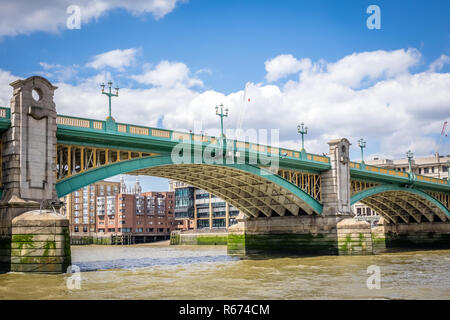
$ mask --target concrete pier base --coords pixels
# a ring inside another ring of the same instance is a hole
[[[385,230],[383,226],[382,225],[380,226],[372,227],[371,229],[372,243],[373,253],[376,254],[382,253],[386,251],[386,239]]]
[[[200,230],[184,232],[176,231],[172,231],[170,238],[170,244],[173,245],[227,245],[228,234],[226,230],[222,230],[210,231],[209,229],[204,231]]]
[[[46,210],[34,210],[22,214],[12,220],[12,231],[10,245],[10,271],[15,272],[54,273],[65,273],[68,267],[71,263],[71,258],[69,228],[69,221],[64,217],[52,211]]]
[[[385,233],[386,243],[386,248],[396,248],[441,249],[450,249],[450,222],[435,222],[431,223],[421,222],[422,223],[394,224],[384,224],[383,227]]]
[[[325,255],[333,255],[338,254],[338,236],[336,226],[336,217],[302,216],[293,216],[289,217],[276,217],[241,220],[235,225],[229,228],[227,248],[228,255],[275,254],[312,255],[322,254]]]
[[[373,254],[372,237],[370,224],[365,221],[360,221],[353,218],[347,218],[337,223],[337,227],[338,252],[339,255],[369,255]]]
[[[0,273],[5,273],[11,271],[11,249],[12,227],[12,220],[25,212],[39,209],[40,204],[38,202],[22,200],[18,197],[5,194],[2,202],[0,202]]]

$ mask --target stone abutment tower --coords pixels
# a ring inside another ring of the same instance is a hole
[[[38,220],[45,215],[33,215],[32,220],[20,222],[20,228],[14,231],[14,219],[25,212],[42,209],[41,203],[46,202],[57,201],[55,166],[56,146],[57,142],[56,133],[56,113],[55,104],[53,100],[54,92],[57,88],[44,78],[38,76],[34,76],[24,80],[17,80],[10,84],[13,88],[13,95],[10,102],[11,116],[11,127],[2,135],[2,166],[3,172],[2,181],[4,193],[0,203],[0,262],[4,270],[8,270],[11,264],[19,261],[11,261],[8,257],[15,256],[20,258],[29,256],[31,250],[18,252],[14,247],[15,238],[24,240],[16,246],[22,249],[39,245],[55,248],[56,243],[45,244],[50,239],[44,235],[56,232],[45,229],[54,225],[62,228],[57,232],[61,234],[66,232],[65,228],[69,221],[58,216],[56,220],[47,214],[44,222]],[[36,265],[37,260],[47,262],[42,256],[36,256],[36,251],[32,255],[42,259],[18,259],[25,263],[26,261]],[[39,241],[33,245],[33,235],[38,235]],[[52,256],[51,252],[47,250],[46,254]]]

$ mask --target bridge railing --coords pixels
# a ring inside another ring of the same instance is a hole
[[[368,176],[372,175],[373,177],[380,176],[389,177],[393,179],[402,181],[403,180],[406,182],[411,181],[412,178],[408,172],[394,170],[394,169],[380,167],[354,162],[349,163],[351,171],[356,172],[366,173]],[[450,181],[446,179],[440,179],[427,176],[419,175],[414,174],[414,181],[424,185],[430,184],[433,185],[448,186],[450,185]]]
[[[218,137],[178,131],[122,123],[118,123],[102,120],[96,120],[69,116],[61,115],[57,115],[57,125],[60,127],[74,127],[78,129],[93,132],[98,132],[113,133],[121,135],[128,135],[173,142],[188,142],[204,144],[219,144],[220,141]],[[227,139],[228,144],[232,143],[236,151],[241,151],[263,153],[280,156],[281,158],[302,160],[326,164],[330,164],[330,159],[326,156],[308,153],[304,153],[294,150],[263,145],[249,142]]]
[[[10,108],[4,107],[0,107],[0,120],[6,120],[10,121]]]

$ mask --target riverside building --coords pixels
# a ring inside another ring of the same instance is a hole
[[[77,238],[89,236],[103,237],[120,236],[126,235],[135,243],[169,239],[171,231],[176,229],[176,224],[174,218],[175,199],[174,192],[143,192],[138,179],[133,187],[127,188],[122,176],[120,182],[111,182],[103,181],[87,186],[68,195],[63,198],[66,204],[62,211],[69,219],[71,235]]]
[[[186,184],[181,182],[169,180],[169,190],[174,190],[175,194],[175,219],[177,223],[177,229],[181,230],[200,229],[204,230],[211,229],[226,229],[237,222],[236,218],[239,213],[239,210],[216,196],[203,190]]]
[[[115,197],[120,191],[120,183],[116,182],[100,181],[85,187],[63,197],[61,200],[64,201],[65,205],[61,210],[62,214],[68,218],[70,223],[70,231],[72,235],[83,236],[89,236],[95,234],[97,231],[98,221],[97,217],[107,211],[104,210],[110,210],[115,206],[114,201]]]

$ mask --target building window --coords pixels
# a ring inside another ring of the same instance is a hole
[[[429,172],[429,168],[424,168],[424,174],[428,174]]]
[[[209,226],[209,220],[205,219],[206,220],[198,220],[197,223],[197,228],[208,228]]]
[[[84,225],[83,228],[83,232],[87,232],[88,230],[86,229],[88,229],[86,225]]]

